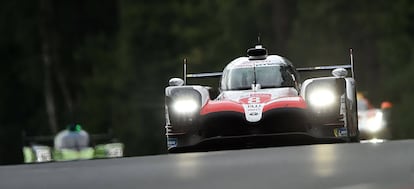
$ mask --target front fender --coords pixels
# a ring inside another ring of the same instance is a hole
[[[208,89],[205,87],[197,85],[189,85],[187,86],[171,86],[166,88],[165,93],[165,100],[166,122],[166,126],[170,129],[167,129],[167,135],[169,131],[176,133],[177,132],[184,133],[197,124],[199,116],[200,111],[206,104],[210,98]],[[177,112],[173,107],[175,102],[183,99],[188,100],[193,100],[197,103],[197,107],[195,111],[182,113],[183,112]]]
[[[312,118],[315,123],[326,124],[337,123],[339,124],[343,121],[339,120],[343,117],[343,106],[342,102],[344,97],[346,94],[346,83],[344,78],[332,77],[324,77],[322,78],[317,78],[305,80],[305,81],[302,85],[301,91],[301,95],[305,100]],[[325,95],[322,93],[329,93],[329,95]],[[320,97],[317,96],[320,95]]]

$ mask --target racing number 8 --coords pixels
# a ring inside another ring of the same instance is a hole
[[[251,97],[249,98],[248,99],[248,103],[260,103],[260,97]]]

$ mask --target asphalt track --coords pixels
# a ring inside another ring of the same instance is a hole
[[[115,159],[49,163],[28,165],[0,166],[0,189],[18,188],[43,189],[47,188],[58,189],[66,189],[87,188],[92,189],[115,188],[156,188],[181,189],[192,188],[205,189],[219,188],[236,189],[251,188],[322,188],[345,189],[363,189],[386,188],[407,189],[414,188],[414,140],[406,140],[402,141],[389,141],[382,143],[325,144],[285,147],[222,151],[197,153],[175,154]]]

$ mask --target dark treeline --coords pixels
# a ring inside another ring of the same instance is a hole
[[[104,133],[110,130],[126,145],[127,156],[165,153],[164,126],[164,90],[169,78],[182,75],[181,66],[183,58],[188,58],[190,72],[220,71],[233,58],[244,55],[246,49],[256,44],[258,35],[271,53],[282,55],[290,59],[297,66],[344,64],[349,62],[349,47],[354,49],[358,87],[377,107],[383,99],[394,103],[392,125],[395,138],[414,138],[414,129],[411,125],[413,115],[414,75],[414,26],[411,22],[414,18],[414,2],[408,0],[386,1],[365,0],[352,2],[344,0],[330,1],[280,0],[232,1],[197,1],[183,0],[175,1],[89,0],[61,1],[44,0],[32,1],[0,1],[0,53],[1,57],[0,82],[2,89],[0,96],[0,161],[20,162],[16,156],[22,144],[22,133],[32,136],[42,136],[53,135],[71,122],[79,122],[91,133]]]

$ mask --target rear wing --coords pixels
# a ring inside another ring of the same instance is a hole
[[[300,72],[312,71],[327,70],[331,70],[339,68],[350,69],[351,67],[351,65],[334,65],[332,66],[321,66],[311,67],[299,68],[295,69]]]
[[[350,48],[350,64],[346,65],[323,66],[310,67],[300,68],[295,69],[299,72],[303,72],[322,71],[333,70],[338,68],[349,69],[351,72],[352,79],[355,76],[354,71],[353,52],[352,48],[351,50]],[[221,72],[217,72],[197,73],[193,73],[187,74],[187,62],[185,58],[184,61],[184,84],[185,86],[187,82],[187,78],[210,78],[221,77],[223,73]]]
[[[198,73],[186,74],[186,77],[189,78],[209,78],[220,77],[222,76],[222,72],[211,72],[209,73]]]
[[[222,76],[222,72],[218,72],[200,73],[193,73],[187,74],[187,60],[185,59],[184,58],[183,71],[184,85],[188,84],[187,83],[187,78],[215,78],[220,77]]]
[[[320,71],[324,71],[337,69],[339,68],[348,69],[352,72],[351,73],[352,78],[355,78],[354,69],[353,52],[352,48],[351,50],[350,48],[350,64],[345,65],[341,65],[325,66],[308,67],[302,68],[297,68],[296,70],[299,72],[305,72]]]
[[[297,68],[296,70],[300,73],[308,72],[323,71],[331,71],[340,68],[347,69],[351,70],[351,75],[353,79],[354,77],[353,66],[351,65],[334,65],[332,66],[319,66],[313,67]]]

